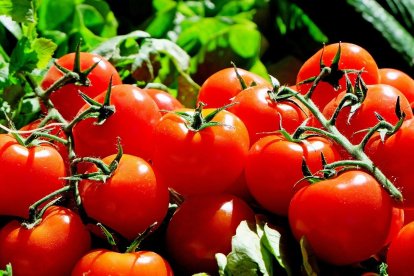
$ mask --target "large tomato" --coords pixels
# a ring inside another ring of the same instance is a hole
[[[223,192],[238,180],[243,171],[246,157],[249,147],[249,139],[246,127],[238,117],[230,112],[222,110],[213,119],[218,125],[208,127],[198,130],[190,130],[187,120],[175,113],[166,113],[155,127],[154,136],[155,149],[153,157],[153,163],[157,179],[184,196],[199,194]],[[190,116],[194,116],[195,110],[184,108],[183,112]],[[201,112],[204,117],[211,113],[214,109],[205,109]]]
[[[404,122],[397,132],[390,136],[386,136],[384,142],[379,133],[373,136],[369,141],[365,148],[366,153],[376,165],[393,183],[402,193],[404,200],[403,204],[405,208],[414,208],[414,186],[412,170],[414,163],[412,156],[412,152],[414,152],[414,119],[411,119]]]
[[[15,138],[7,134],[0,134],[0,174],[1,178],[0,185],[0,215],[6,215],[17,216],[27,218],[28,214],[29,206],[50,193],[63,187],[65,183],[62,178],[66,176],[65,165],[62,157],[54,147],[45,143],[41,145],[26,147],[19,144]]]
[[[167,228],[166,240],[167,244],[167,249],[177,270],[187,275],[194,273],[204,272],[216,274],[218,270],[215,254],[218,253],[228,254],[231,250],[231,240],[233,235],[235,235],[237,227],[243,219],[254,223],[254,214],[251,208],[242,200],[237,197],[226,194],[220,194],[216,195],[207,195],[190,197],[186,199],[173,216]]]
[[[304,237],[308,242],[312,251],[319,259],[334,265],[349,265],[363,261],[378,253],[388,241],[392,240],[390,233],[396,233],[393,220],[401,218],[395,215],[395,209],[393,200],[389,195],[371,175],[362,171],[348,170],[333,178],[306,186],[297,191],[291,200],[288,217],[293,234],[298,240]]]
[[[143,90],[148,93],[149,96],[154,100],[158,107],[161,111],[170,111],[184,107],[180,101],[171,94],[163,90],[158,89],[154,88],[144,88]]]
[[[281,126],[290,133],[294,132],[299,125],[307,118],[306,108],[293,98],[289,100],[281,101],[275,101],[270,98],[269,94],[270,90],[267,86],[253,86],[242,91],[235,96],[231,102],[235,104],[227,109],[238,116],[244,123],[249,131],[250,143],[252,144],[258,140],[258,139],[267,135],[271,132],[275,132],[280,129]]]
[[[207,108],[218,108],[230,103],[232,98],[244,89],[236,73],[235,68],[225,68],[213,74],[207,78],[200,88],[197,100],[197,105],[201,102],[205,103]],[[236,68],[238,73],[244,81],[247,87],[254,85],[262,85],[266,86],[270,89],[272,89],[272,85],[269,81],[254,73],[240,68]]]
[[[249,190],[252,196],[262,207],[271,212],[285,217],[288,213],[289,204],[299,181],[304,178],[302,170],[302,164],[304,158],[310,170],[314,173],[322,169],[323,164],[321,154],[323,154],[327,162],[339,161],[339,154],[336,149],[330,141],[322,137],[315,136],[305,139],[300,142],[289,141],[281,135],[270,135],[257,141],[250,149],[247,159],[245,170],[246,181]]]
[[[118,137],[120,137],[124,152],[130,154],[138,156],[148,160],[151,156],[154,144],[153,137],[153,130],[155,125],[162,116],[156,104],[148,94],[141,89],[135,86],[127,84],[113,86],[110,99],[111,103],[115,108],[115,112],[101,125],[96,124],[97,119],[93,118],[86,119],[76,124],[73,129],[73,133],[75,144],[75,151],[79,157],[91,156],[96,157],[104,157],[116,153],[117,149],[116,146]],[[103,103],[106,92],[99,94],[94,100]],[[82,112],[89,107],[85,105],[81,110]]]
[[[155,222],[160,224],[166,215],[169,202],[169,192],[166,186],[156,180],[155,175],[150,165],[144,159],[132,155],[124,154],[119,162],[118,166],[109,179],[104,182],[92,180],[84,180],[79,183],[79,190],[83,206],[87,215],[114,230],[126,238],[131,240],[137,237],[142,232]],[[113,155],[103,159],[104,162],[108,164],[116,157]],[[98,168],[94,167],[87,172],[96,172]]]
[[[85,103],[79,94],[79,90],[85,94],[92,98],[103,92],[108,88],[111,77],[112,77],[112,84],[117,85],[123,83],[115,67],[103,57],[93,53],[81,52],[79,57],[80,61],[80,70],[86,70],[98,62],[98,64],[87,76],[90,82],[90,86],[81,86],[74,84],[68,84],[53,92],[50,98],[54,105],[66,120],[72,120],[78,111]],[[42,89],[47,89],[63,76],[63,74],[54,64],[46,74],[41,84]],[[74,70],[75,57],[75,53],[69,53],[56,60],[56,63],[65,68],[70,70]]]
[[[312,85],[312,83],[300,84],[299,83],[312,77],[315,77],[319,75],[321,70],[320,65],[321,59],[325,66],[330,66],[338,50],[339,44],[341,48],[341,53],[338,65],[338,70],[344,70],[348,69],[357,70],[363,70],[362,77],[366,84],[375,84],[379,82],[379,77],[378,66],[376,62],[369,52],[360,46],[350,43],[335,43],[327,45],[304,62],[297,75],[297,89],[300,93],[305,94],[307,93]],[[331,81],[338,82],[339,89],[335,89],[331,83],[326,81],[321,81],[314,91],[311,98],[316,105],[322,110],[327,103],[339,93],[337,92],[346,89],[345,78],[342,74],[336,74],[333,78],[331,75]],[[349,73],[348,76],[352,83],[355,84],[357,74],[353,73]]]
[[[94,276],[105,276],[109,275],[116,276],[128,275],[143,276],[151,275],[162,276],[170,276],[174,275],[172,270],[168,262],[163,257],[156,253],[151,251],[140,251],[128,253],[120,253],[103,249],[95,249],[82,257],[77,263],[72,272],[71,276],[81,276],[85,275]]]
[[[23,226],[16,220],[11,221],[0,230],[0,267],[5,267],[6,264],[11,263],[13,271],[13,275],[47,275],[54,276],[69,275],[76,262],[91,248],[91,241],[89,232],[78,215],[69,209],[58,206],[53,206],[48,208],[42,217],[42,221],[37,225],[30,229]]]
[[[389,85],[383,84],[376,84],[374,85],[368,85],[366,97],[358,109],[351,115],[351,108],[349,106],[342,108],[336,120],[336,126],[341,133],[349,139],[352,143],[357,144],[363,139],[369,128],[375,126],[378,122],[377,114],[383,117],[385,121],[386,121],[393,125],[397,123],[399,119],[395,112],[398,97],[399,98],[401,110],[406,114],[405,120],[413,117],[413,113],[407,98],[397,89]],[[343,91],[326,105],[323,111],[323,115],[327,118],[331,118],[344,96],[346,92]]]
[[[414,259],[414,221],[406,225],[401,229],[396,237],[392,241],[389,247],[386,258],[387,263],[388,267],[388,272],[390,276],[408,276],[413,275],[414,269],[412,263]]]
[[[380,79],[380,83],[391,85],[399,90],[405,95],[409,102],[412,107],[414,107],[414,79],[404,72],[400,70],[392,68],[379,68]]]

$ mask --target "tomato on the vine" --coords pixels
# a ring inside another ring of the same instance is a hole
[[[178,270],[185,274],[202,272],[211,273],[217,273],[218,269],[214,254],[219,253],[228,254],[231,250],[231,240],[236,231],[237,227],[241,221],[246,220],[251,222],[255,222],[254,211],[242,200],[235,196],[227,194],[217,194],[215,195],[204,195],[189,197],[180,205],[168,224],[166,237],[167,249],[172,259],[172,264],[177,266]]]
[[[304,177],[302,170],[302,163],[304,159],[312,173],[316,173],[323,168],[322,153],[328,163],[339,160],[339,154],[331,141],[325,138],[318,136],[312,136],[301,140],[300,142],[290,141],[282,135],[269,135],[259,140],[251,146],[246,162],[245,173],[248,188],[253,198],[265,209],[273,213],[284,216],[288,214],[289,204],[297,185]]]
[[[13,275],[48,275],[53,276],[70,275],[75,264],[91,247],[91,238],[89,233],[78,214],[67,208],[59,206],[53,206],[47,208],[40,223],[32,228],[28,229],[17,220],[13,220],[4,226],[0,231],[0,267],[5,267],[6,264],[11,263],[13,272]]]
[[[400,70],[392,68],[379,68],[380,79],[380,83],[390,85],[396,88],[405,95],[409,102],[412,108],[414,108],[414,79],[404,72]]]
[[[128,253],[121,253],[104,249],[95,249],[82,257],[76,264],[71,274],[73,276],[81,276],[85,275],[96,276],[105,276],[109,275],[118,276],[126,275],[145,276],[151,275],[164,276],[173,276],[174,274],[168,262],[163,257],[156,253],[151,251],[140,251]]]
[[[148,93],[150,97],[154,100],[158,107],[161,111],[170,111],[185,107],[182,104],[179,100],[169,93],[165,91],[160,89],[150,88],[144,88],[143,90]]]
[[[154,223],[160,224],[163,220],[167,213],[169,201],[169,192],[167,187],[157,181],[151,165],[140,157],[124,154],[121,158],[117,168],[105,182],[93,180],[82,180],[79,184],[79,191],[82,201],[83,206],[88,216],[100,222],[104,225],[114,230],[127,239],[132,240]],[[114,160],[115,154],[102,159],[107,165]],[[98,169],[95,165],[86,173],[96,172]]]
[[[376,61],[368,51],[360,46],[352,43],[334,43],[325,46],[304,62],[297,75],[297,90],[302,94],[306,94],[314,83],[299,84],[299,83],[312,77],[316,77],[320,74],[321,68],[320,64],[321,60],[325,66],[330,66],[340,46],[340,57],[338,65],[338,70],[363,70],[361,76],[366,84],[374,84],[378,83],[380,78]],[[311,98],[316,105],[322,110],[329,101],[335,97],[338,93],[346,88],[345,78],[342,73],[336,73],[329,75],[329,82],[325,81],[319,82],[314,91]],[[357,77],[357,73],[348,73],[348,76],[353,86]],[[338,85],[339,88],[334,88],[331,82]]]
[[[413,275],[414,271],[412,264],[414,257],[414,221],[406,225],[401,229],[396,237],[392,241],[388,249],[386,257],[386,261],[388,266],[388,272],[390,276],[408,276]]]
[[[197,103],[204,102],[208,108],[218,108],[230,103],[233,97],[246,88],[255,85],[262,85],[266,86],[270,89],[272,89],[272,85],[269,81],[254,73],[240,68],[225,68],[209,76],[201,86],[198,94]],[[246,87],[243,87],[237,75],[237,72],[245,83]]]
[[[16,139],[8,134],[0,134],[0,174],[1,178],[0,185],[0,215],[18,216],[23,218],[27,218],[29,214],[29,207],[34,203],[50,193],[63,187],[65,183],[62,178],[66,176],[66,170],[64,160],[57,150],[52,146],[47,144],[46,142],[40,145],[30,146],[26,147],[18,143]]]
[[[80,60],[80,70],[86,70],[92,67],[95,63],[99,63],[97,65],[87,76],[90,82],[90,86],[81,86],[73,83],[67,84],[52,93],[50,99],[54,105],[65,119],[70,120],[74,118],[78,111],[85,103],[79,94],[79,90],[90,97],[93,98],[107,89],[109,85],[112,76],[112,84],[117,85],[123,83],[116,68],[107,60],[103,57],[97,54],[85,52],[80,52],[79,62]],[[41,85],[42,89],[47,89],[51,86],[64,75],[54,64],[46,74],[43,79]],[[55,63],[69,70],[73,70],[75,62],[75,53],[68,53],[57,59]]]
[[[312,251],[319,259],[334,265],[349,265],[363,261],[378,253],[392,238],[389,233],[396,233],[393,220],[402,218],[395,216],[395,205],[393,200],[387,192],[381,186],[374,177],[364,171],[352,170],[347,170],[332,178],[306,186],[297,191],[291,200],[288,217],[292,231],[296,239],[306,238]]]

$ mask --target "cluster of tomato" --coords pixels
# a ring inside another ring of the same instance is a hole
[[[317,258],[333,265],[348,265],[364,261],[390,245],[386,260],[393,275],[408,271],[413,253],[406,249],[414,243],[406,241],[414,234],[414,226],[403,218],[414,206],[414,187],[411,176],[414,123],[412,108],[414,101],[414,80],[404,73],[394,69],[379,69],[373,57],[365,50],[353,43],[329,44],[305,62],[297,75],[297,85],[289,88],[303,95],[312,90],[311,100],[321,113],[315,116],[304,103],[293,97],[281,100],[274,96],[278,87],[254,73],[238,68],[226,68],[209,77],[199,91],[196,108],[187,108],[165,91],[123,84],[116,69],[105,59],[91,53],[68,54],[57,60],[42,80],[42,88],[46,91],[67,77],[64,68],[87,74],[88,87],[70,82],[42,97],[44,116],[20,130],[0,135],[0,215],[6,219],[0,230],[0,268],[11,263],[14,275],[116,275],[166,275],[203,272],[217,273],[216,253],[230,253],[231,239],[241,221],[254,221],[257,210],[288,218],[292,232],[299,241],[304,235]],[[402,204],[392,198],[373,175],[363,169],[351,168],[311,185],[303,180],[303,159],[311,173],[321,172],[326,164],[347,160],[350,165],[355,155],[343,149],[328,135],[297,135],[297,129],[304,125],[323,130],[324,126],[317,120],[318,116],[335,117],[335,127],[355,146],[363,141],[365,152],[404,195]],[[150,251],[128,250],[124,253],[106,247],[97,248],[93,239],[101,237],[94,226],[99,224],[128,243],[150,228],[165,228],[160,242],[165,246],[165,255]],[[357,107],[344,103],[345,87],[358,83],[359,75],[367,86],[365,98]],[[393,134],[375,133],[365,142],[366,132],[380,121],[390,126],[403,122]],[[331,71],[315,88],[308,80],[319,75],[324,67]],[[30,144],[24,141],[34,133],[42,132]],[[172,215],[167,214],[173,202],[179,205]],[[339,49],[340,57],[337,63],[332,63]],[[43,118],[52,118],[44,127]],[[39,205],[35,202],[52,195]]]

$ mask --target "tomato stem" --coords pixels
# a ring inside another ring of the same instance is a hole
[[[132,253],[137,251],[139,247],[143,240],[149,236],[155,229],[157,225],[157,222],[155,222],[149,226],[145,231],[139,234],[127,248],[125,252],[126,253]]]

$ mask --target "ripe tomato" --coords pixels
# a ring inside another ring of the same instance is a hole
[[[306,108],[293,98],[288,101],[283,101],[277,102],[271,100],[268,94],[269,88],[265,86],[253,86],[242,91],[233,98],[232,103],[236,103],[227,109],[229,111],[238,116],[244,123],[249,131],[250,143],[252,144],[262,137],[269,135],[269,132],[273,132],[280,130],[280,126],[290,133],[294,132],[299,125],[307,118]]]
[[[391,68],[379,68],[380,79],[380,83],[391,85],[399,90],[405,95],[409,102],[412,108],[414,105],[414,79],[404,72],[397,69]]]
[[[350,69],[357,70],[363,70],[362,77],[366,84],[375,84],[379,82],[379,75],[377,63],[368,51],[356,44],[340,42],[341,50],[340,60],[338,66],[340,70]],[[320,64],[321,57],[325,66],[330,66],[338,50],[339,43],[335,43],[324,46],[324,48],[320,50],[304,62],[297,75],[297,83],[319,75],[321,69]],[[318,84],[311,97],[314,103],[322,110],[328,102],[338,94],[338,90],[341,91],[346,88],[345,80],[345,76],[338,76],[339,77],[338,83],[340,88],[335,90],[333,86],[330,83],[322,81]],[[307,93],[312,85],[312,83],[297,85],[297,89],[300,93],[305,94]],[[357,74],[353,73],[349,73],[348,76],[354,86]]]
[[[53,146],[45,144],[38,146],[25,147],[19,144],[14,137],[7,134],[0,134],[0,174],[1,178],[0,185],[0,215],[18,216],[23,218],[27,218],[30,205],[34,203],[50,193],[63,187],[65,183],[62,178],[66,176],[64,161],[59,153]]]
[[[223,192],[239,178],[243,171],[246,157],[249,147],[249,139],[246,127],[238,117],[230,112],[222,110],[212,120],[222,125],[211,126],[198,131],[190,130],[185,119],[175,113],[166,113],[155,127],[154,134],[155,151],[152,159],[157,179],[167,186],[172,188],[184,196],[199,194]],[[191,109],[184,109],[183,112],[190,115],[194,115],[195,111]],[[204,117],[214,109],[205,109],[201,112]]]
[[[166,239],[167,249],[172,259],[172,264],[177,266],[177,271],[181,271],[185,275],[202,272],[211,273],[217,273],[218,269],[215,257],[216,253],[228,254],[231,250],[231,240],[233,235],[235,235],[237,226],[244,220],[254,222],[254,214],[251,208],[242,200],[232,195],[224,194],[218,194],[216,195],[207,195],[188,197],[175,213],[169,223],[167,228]]]
[[[226,68],[216,72],[206,79],[200,88],[197,100],[197,105],[201,102],[205,103],[208,108],[218,108],[230,103],[232,98],[244,89],[237,76],[235,69],[233,68]],[[237,71],[248,87],[254,84],[267,86],[269,89],[273,89],[271,83],[260,76],[246,70],[237,67]]]
[[[144,88],[143,90],[148,93],[155,102],[160,110],[166,110],[170,111],[184,107],[178,99],[177,99],[169,93],[165,91],[159,89],[151,88]]]
[[[296,239],[306,238],[313,252],[319,259],[334,265],[348,265],[364,261],[381,250],[390,238],[390,231],[394,231],[394,203],[389,195],[370,174],[362,171],[349,170],[343,172],[336,177],[306,186],[300,189],[293,197],[290,204],[288,218],[293,233]]]
[[[414,271],[412,264],[414,257],[414,222],[410,222],[401,229],[396,237],[394,238],[389,247],[386,258],[388,267],[388,272],[390,276],[408,276],[413,275]]]
[[[33,228],[28,229],[16,220],[10,222],[0,230],[0,267],[4,267],[8,263],[12,263],[13,275],[52,275],[56,276],[69,275],[76,262],[91,248],[91,241],[89,232],[83,224],[79,216],[71,210],[64,207],[57,206],[53,206],[48,208],[42,217],[42,222]]]
[[[414,150],[414,119],[409,119],[403,123],[397,132],[392,135],[385,137],[385,141],[382,141],[379,133],[373,136],[368,142],[365,148],[366,153],[374,163],[393,183],[402,193],[404,200],[403,204],[404,208],[414,208],[414,184],[412,174],[412,170],[414,162],[411,154]]]
[[[271,212],[283,216],[287,216],[289,204],[295,190],[295,185],[303,178],[302,163],[304,157],[310,170],[314,173],[322,169],[322,163],[321,154],[322,152],[327,162],[339,161],[339,154],[332,143],[328,140],[322,137],[314,136],[298,142],[289,141],[281,135],[270,135],[257,141],[250,149],[246,162],[245,173],[247,185],[252,196],[262,207]]]
[[[124,84],[112,87],[111,98],[111,105],[115,106],[115,113],[110,116],[102,125],[95,124],[98,119],[92,118],[85,119],[74,126],[73,133],[75,144],[75,151],[79,157],[92,156],[101,158],[116,153],[116,148],[117,138],[120,137],[122,146],[125,153],[135,155],[150,160],[154,144],[153,137],[153,129],[155,125],[161,117],[160,111],[155,103],[148,94],[141,89],[132,85]],[[106,92],[103,92],[94,99],[103,104]],[[81,110],[82,112],[89,107],[85,105]]]
[[[91,180],[84,180],[79,183],[79,190],[83,206],[88,216],[102,223],[120,234],[126,238],[131,240],[137,237],[142,232],[155,222],[160,224],[166,215],[169,202],[169,193],[167,187],[162,184],[157,182],[155,175],[150,165],[143,159],[132,155],[124,154],[121,159],[117,168],[110,178],[103,182]],[[116,157],[113,155],[103,159],[104,162],[108,164]],[[89,172],[94,172],[98,170],[95,165]]]
[[[123,83],[115,67],[103,57],[93,53],[81,52],[80,55],[80,69],[85,70],[91,67],[97,62],[99,62],[97,66],[91,71],[87,77],[90,82],[90,86],[81,86],[74,84],[68,84],[53,92],[50,98],[54,105],[66,120],[70,120],[74,118],[78,111],[85,103],[78,93],[79,90],[90,97],[93,98],[107,89],[108,87],[111,76],[112,76],[112,84],[117,85]],[[42,89],[47,89],[63,76],[63,73],[53,65],[46,74],[41,84]],[[56,63],[65,68],[70,70],[74,70],[75,53],[69,53],[56,60]]]
[[[141,251],[130,253],[120,253],[103,249],[95,249],[82,257],[77,263],[72,272],[71,276],[81,276],[85,275],[96,276],[105,276],[110,275],[117,276],[128,275],[145,276],[149,275],[164,276],[170,276],[174,275],[172,270],[168,262],[163,257],[156,253],[151,251]]]
[[[409,103],[405,96],[397,89],[389,85],[383,84],[376,84],[374,85],[367,85],[368,89],[366,97],[359,108],[355,111],[350,119],[348,119],[351,111],[351,107],[344,107],[339,114],[336,121],[336,126],[341,133],[349,139],[352,143],[357,144],[362,140],[369,128],[373,127],[378,123],[378,119],[375,114],[376,113],[380,115],[388,122],[393,125],[397,123],[399,119],[395,113],[395,109],[398,97],[399,98],[401,110],[406,114],[406,119],[409,119],[413,117],[413,113]],[[330,118],[334,113],[346,93],[344,90],[336,97],[327,104],[323,110],[323,114],[326,118]]]

